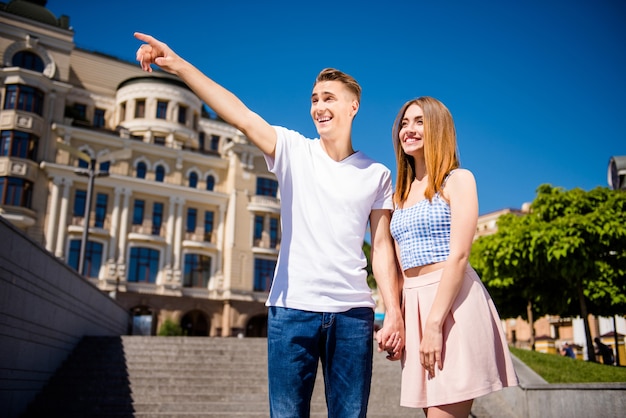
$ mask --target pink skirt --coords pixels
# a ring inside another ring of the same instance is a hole
[[[477,398],[508,386],[516,386],[518,382],[498,313],[491,298],[474,269],[468,265],[464,277],[464,282],[443,326],[443,370],[435,369],[435,376],[429,380],[427,372],[420,363],[419,348],[425,320],[430,310],[442,275],[443,269],[405,280],[403,292],[403,307],[405,315],[406,343],[402,361],[401,405],[406,407],[421,408],[450,404]]]

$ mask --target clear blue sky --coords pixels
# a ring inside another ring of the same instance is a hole
[[[567,189],[579,187],[585,190],[606,185],[609,157],[626,153],[626,2],[622,0],[434,1],[332,1],[328,2],[195,0],[185,1],[105,1],[49,0],[47,6],[56,16],[69,15],[77,46],[134,62],[138,42],[132,37],[135,30],[148,33],[163,41],[218,82],[237,94],[245,103],[271,123],[285,126],[316,138],[315,128],[309,116],[310,94],[314,78],[323,67],[336,67],[356,77],[363,89],[362,104],[353,128],[354,147],[386,164],[396,176],[390,131],[397,111],[406,100],[423,95],[435,96],[447,105],[455,118],[462,166],[473,171],[477,179],[481,214],[505,208],[517,208],[534,199],[537,187],[544,182]]]

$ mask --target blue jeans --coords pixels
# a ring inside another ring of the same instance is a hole
[[[268,315],[268,366],[270,413],[272,418],[308,418],[310,414],[310,402],[316,378],[318,363],[321,360],[323,370],[328,418],[366,418],[372,373],[374,311],[370,308],[356,308],[340,313],[318,313],[278,307],[270,307]]]

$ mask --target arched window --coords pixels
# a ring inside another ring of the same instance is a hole
[[[132,317],[132,335],[145,335],[147,336],[155,334],[155,327],[156,321],[153,321],[154,313],[150,307],[141,305],[135,307],[130,310]]]
[[[128,281],[131,282],[155,283],[159,267],[159,258],[160,254],[158,250],[142,247],[132,247],[130,253],[129,267],[128,274]]]
[[[215,180],[214,176],[210,175],[209,174],[206,178],[206,190],[211,191],[213,191],[215,186]]]
[[[87,277],[98,277],[100,269],[102,265],[103,253],[103,244],[98,242],[90,241],[86,244],[83,267],[83,272],[78,272]],[[68,264],[76,270],[78,270],[81,244],[81,240],[71,240],[68,259]]]
[[[137,164],[136,171],[136,177],[138,178],[145,179],[146,175],[147,167],[145,163],[146,162],[140,162]]]
[[[198,177],[197,173],[193,172],[189,174],[189,187],[194,188],[196,188],[197,187]]]
[[[164,181],[165,173],[165,169],[162,165],[158,165],[155,170],[155,180],[158,182],[162,182]]]
[[[12,59],[12,65],[15,66],[39,72],[43,72],[45,66],[43,60],[36,54],[30,51],[20,51],[15,54]]]
[[[183,286],[188,287],[207,288],[211,273],[211,258],[208,256],[200,254],[186,254],[184,260],[184,271]]]

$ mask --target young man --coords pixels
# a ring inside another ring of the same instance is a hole
[[[352,77],[335,69],[327,69],[318,74],[311,97],[311,114],[320,138],[313,141],[294,131],[272,126],[248,108],[234,95],[204,75],[195,67],[177,55],[165,44],[148,35],[136,33],[135,37],[145,43],[137,50],[137,59],[145,71],[151,71],[152,63],[180,77],[205,103],[227,122],[240,130],[264,153],[269,170],[277,176],[281,193],[282,242],[277,267],[268,299],[268,365],[271,417],[309,417],[310,403],[319,360],[323,367],[329,416],[342,417],[366,417],[372,372],[374,303],[366,281],[366,262],[362,249],[368,221],[371,227],[372,267],[386,310],[384,326],[377,335],[378,351],[386,350],[393,361],[400,358],[404,337],[395,255],[389,229],[392,201],[391,176],[387,168],[353,149],[351,138],[352,122],[359,109],[361,88]]]

